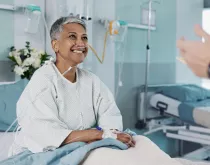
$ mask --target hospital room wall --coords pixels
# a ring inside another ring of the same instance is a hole
[[[14,14],[8,11],[0,10],[0,15],[1,29],[0,34],[1,38],[0,45],[0,81],[5,81],[3,80],[10,81],[14,80],[14,75],[7,71],[8,70],[10,69],[9,65],[11,64],[6,58],[9,52],[9,47],[13,45],[14,45]],[[0,3],[13,5],[14,4],[14,0],[2,0]],[[3,74],[5,73],[5,70],[7,74]]]
[[[204,6],[203,0],[180,0],[176,0],[177,2],[176,27],[176,38],[178,39],[183,36],[185,36],[186,39],[196,40],[200,39],[194,34],[194,28],[193,28],[195,24],[199,24],[202,25],[202,13]],[[192,72],[187,66],[183,64],[178,61],[176,61],[176,83],[191,83],[199,85],[201,85],[201,79],[195,76]],[[176,55],[179,56],[179,50],[177,48],[176,52]]]
[[[27,80],[21,80],[15,83],[17,76],[14,75],[14,73],[11,73],[11,62],[7,58],[9,51],[10,46],[16,46],[16,48],[23,48],[26,41],[30,41],[32,47],[44,50],[45,48],[45,38],[41,38],[43,37],[45,32],[43,27],[43,23],[41,22],[39,31],[38,35],[34,35],[25,33],[24,29],[26,25],[26,21],[27,17],[23,13],[3,10],[0,10],[0,15],[1,29],[0,34],[1,38],[0,49],[0,102],[0,116],[4,116],[6,121],[13,121],[16,114],[16,103],[26,84],[27,84]],[[45,4],[43,0],[1,0],[0,4],[4,4],[21,6],[28,4],[36,4],[40,6],[43,12],[45,9]],[[15,84],[7,85],[2,85],[4,81]],[[10,113],[6,113],[10,116],[5,116],[3,112],[7,111]]]
[[[175,46],[176,42],[176,0],[162,0],[160,5],[154,5],[154,9],[156,10],[156,24],[157,30],[151,32],[151,55],[150,59],[151,61],[150,65],[149,84],[162,84],[175,83],[176,66],[175,62],[176,50]],[[124,122],[124,127],[133,128],[137,120],[136,118],[137,104],[136,102],[138,89],[139,86],[144,84],[145,78],[145,72],[146,64],[145,66],[146,56],[147,30],[139,29],[128,29],[128,38],[127,43],[125,49],[125,60],[122,77],[123,86],[119,90],[119,94],[117,98],[117,103],[122,113]],[[140,24],[140,20],[141,16],[140,6],[144,0],[129,0],[131,1],[123,0],[117,0],[116,7],[116,16],[123,20],[133,23]],[[116,59],[115,63],[116,75],[116,89],[118,85],[118,67],[119,63],[122,59],[119,58],[119,54],[120,52],[116,52]],[[125,12],[129,10],[133,12]]]
[[[0,35],[2,39],[1,41],[0,48],[0,60],[5,60],[6,55],[8,55],[9,49],[6,48],[8,48],[12,45],[14,44],[14,15],[10,11],[0,10],[0,16],[1,28]],[[14,0],[1,0],[1,2],[0,3],[13,5],[14,4]],[[4,41],[3,39],[4,37]]]

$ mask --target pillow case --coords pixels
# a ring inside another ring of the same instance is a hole
[[[6,131],[16,118],[16,104],[21,94],[24,89],[25,85],[24,80],[21,80],[14,84],[12,84],[0,85],[0,132],[2,132]],[[12,131],[15,129],[16,125],[17,124],[14,124],[10,131]]]
[[[182,102],[194,102],[204,100],[210,98],[210,90],[208,90],[193,84],[188,84],[186,85],[181,85],[167,86],[159,88],[156,92],[164,95],[171,98],[178,100]]]

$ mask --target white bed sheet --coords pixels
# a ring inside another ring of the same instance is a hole
[[[3,159],[7,159],[8,155],[8,152],[10,147],[14,140],[15,134],[16,133],[10,132],[9,132],[5,134],[2,132],[0,132],[0,161],[5,160]]]
[[[135,148],[130,148],[130,149],[126,151],[122,151],[114,150],[107,148],[101,148],[91,152],[87,159],[81,164],[87,165],[91,164],[92,165],[100,164],[102,165],[103,163],[107,165],[107,161],[109,165],[115,165],[119,164],[122,165],[126,164],[135,165],[139,164],[139,161],[135,161],[132,157],[138,160],[139,158],[142,162],[140,163],[147,165],[164,165],[162,164],[171,165],[210,165],[210,163],[198,162],[190,161],[182,159],[170,159],[170,157],[159,149],[156,145],[154,145],[152,141],[147,138],[143,136],[137,136],[133,138],[135,139],[137,143]],[[14,139],[15,135],[15,133],[9,133],[3,134],[5,133],[0,132],[0,140],[1,138],[0,147],[0,151],[3,151],[0,156],[0,161],[6,159],[7,157],[8,151]],[[101,155],[105,155],[102,158]],[[127,156],[122,156],[122,155],[126,155]],[[140,155],[144,155],[143,157]],[[115,161],[112,160],[115,159]]]
[[[150,103],[151,106],[155,108],[158,108],[157,105],[158,102],[160,101],[167,104],[168,106],[168,108],[164,111],[167,113],[178,117],[179,115],[178,107],[181,103],[181,102],[174,99],[168,97],[161,94],[153,94],[155,95],[151,96]]]

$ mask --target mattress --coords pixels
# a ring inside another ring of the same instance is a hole
[[[196,161],[192,161],[184,159],[183,159],[177,158],[179,159],[175,159],[184,165],[210,165],[210,162],[209,162],[205,161],[207,162]]]
[[[13,142],[14,141],[15,133],[11,132],[4,134],[6,133],[0,132],[0,161],[1,161],[7,158],[8,156],[8,152],[10,147]]]
[[[210,115],[210,99],[207,99],[195,102],[187,102],[183,103],[179,101],[168,97],[161,94],[154,94],[153,96],[152,94],[150,101],[150,105],[157,110],[164,113],[178,117],[183,121],[184,121],[190,124],[200,125],[205,127],[210,128],[210,119],[209,121]]]
[[[150,103],[150,105],[154,108],[159,110],[162,106],[163,110],[164,108],[164,112],[178,117],[179,116],[179,112],[178,108],[181,103],[181,102],[174,99],[168,97],[161,94],[153,94],[155,95],[151,96]]]

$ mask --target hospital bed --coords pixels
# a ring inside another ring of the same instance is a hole
[[[146,112],[148,132],[145,133],[145,135],[150,134],[157,131],[163,131],[167,137],[180,140],[181,141],[186,141],[200,144],[204,147],[193,152],[183,155],[184,158],[202,160],[210,158],[210,98],[210,91],[199,87],[195,85],[179,84],[170,84],[168,85],[156,85],[148,87],[147,106]],[[138,111],[139,119],[141,119],[141,115],[146,113],[141,112],[144,111],[144,101],[143,97],[144,89],[143,85],[140,89],[138,101]],[[163,119],[163,120],[159,117],[167,117]],[[182,146],[179,147],[182,148]]]
[[[4,132],[0,132],[0,161],[1,161],[8,158],[8,153],[12,143],[13,143],[15,137],[15,133],[13,132],[9,132],[4,134]]]
[[[123,153],[115,151],[116,150],[109,151],[111,150],[106,148],[103,148],[93,151],[89,154],[89,158],[84,161],[81,165],[83,164],[86,165],[102,164],[106,165],[107,158],[109,159],[113,159],[112,157],[114,154],[114,159],[120,160],[119,164],[123,165],[124,164],[129,164],[130,159],[123,159],[121,158]],[[0,155],[0,162],[8,158],[8,152],[12,142],[13,142],[15,135],[15,133],[11,132],[5,133],[7,134],[0,133],[0,139],[4,139],[0,142],[0,150],[1,148]],[[156,154],[157,148],[155,150],[150,148],[147,146],[152,144],[147,140],[149,143],[145,143],[145,140],[143,136],[142,137],[138,137],[138,142],[139,148],[138,145],[135,149],[131,149],[131,151],[125,151],[125,156],[129,157],[129,158],[133,156],[134,152],[140,154],[138,155],[143,155],[144,152],[147,152],[141,148],[148,148],[148,153],[149,151],[151,155],[152,153],[153,152],[155,153],[153,154],[154,158],[150,155],[151,156],[147,155],[151,158],[154,159],[153,161],[157,161],[158,157],[159,156],[154,156]],[[192,161],[184,159],[173,159],[180,163],[179,165],[209,165],[209,163],[203,162]],[[165,163],[170,164],[171,162],[165,155],[164,161],[163,158],[160,159]],[[137,160],[132,160],[137,162],[134,163],[131,164],[138,164],[137,161],[138,161],[139,157],[135,157]],[[145,161],[149,159],[145,157],[144,157],[145,158],[141,161]],[[109,162],[110,165],[114,164],[117,165],[111,161],[111,163]],[[108,157],[105,156],[101,157],[101,155],[107,155]],[[177,163],[174,163],[174,165],[178,165]],[[161,155],[159,158],[163,156],[162,155],[161,153]],[[123,160],[124,162],[124,163],[122,162]],[[151,161],[150,164],[152,161],[152,159]]]
[[[152,144],[149,140],[143,136],[137,136],[139,137],[134,137],[136,141],[136,147],[130,149],[123,152],[106,148],[102,148],[95,150],[90,153],[88,157],[83,163],[85,165],[105,164],[114,165],[119,164],[123,165],[132,164],[134,165],[139,164],[140,160],[143,164],[168,164],[173,165],[171,164],[178,165],[207,165],[206,163],[200,162],[195,162],[189,161],[182,159],[177,159],[181,164],[172,161],[164,152],[160,152],[160,150],[157,146]],[[9,149],[14,140],[15,136],[15,132],[9,132],[5,134],[3,133],[5,132],[0,132],[0,162],[5,159],[7,158]],[[111,160],[115,160],[118,162],[113,161]],[[144,155],[146,154],[144,153],[150,153],[148,154]],[[109,163],[105,162],[109,161]],[[136,160],[132,159],[135,158]],[[102,157],[100,156],[103,155]]]

